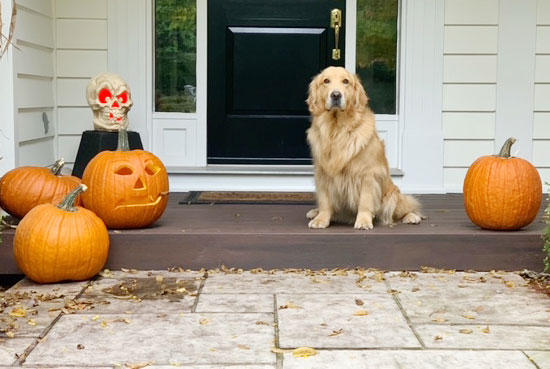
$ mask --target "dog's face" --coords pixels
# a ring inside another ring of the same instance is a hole
[[[325,111],[343,111],[355,109],[359,109],[367,104],[368,99],[364,90],[358,78],[350,73],[342,67],[328,67],[313,79],[309,87],[309,95],[307,101],[311,114],[318,115]]]

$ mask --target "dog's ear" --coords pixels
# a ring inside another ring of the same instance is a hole
[[[309,110],[312,115],[319,115],[323,112],[325,108],[323,99],[320,93],[319,89],[321,74],[319,74],[310,82],[309,86],[308,97],[306,101],[308,105]]]
[[[358,75],[353,75],[353,80],[354,84],[353,84],[355,100],[354,102],[356,110],[357,109],[361,109],[365,107],[368,103],[369,99]]]

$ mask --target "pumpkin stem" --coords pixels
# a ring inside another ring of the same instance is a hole
[[[59,209],[64,210],[70,212],[74,212],[78,211],[78,208],[74,206],[77,196],[88,189],[86,185],[82,184],[81,184],[72,191],[66,197],[58,206]]]
[[[517,141],[516,138],[512,137],[511,137],[507,139],[503,145],[498,155],[497,154],[498,157],[509,158],[511,157],[511,148],[513,144]]]
[[[118,138],[118,142],[117,151],[130,151],[128,135],[126,130],[125,128],[121,128],[119,129]]]
[[[65,163],[64,158],[60,158],[62,159],[59,159],[55,162],[50,170],[51,170],[51,173],[57,176],[60,175],[61,170]]]

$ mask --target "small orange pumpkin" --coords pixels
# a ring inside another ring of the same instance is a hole
[[[83,182],[91,189],[81,196],[85,207],[93,211],[104,221],[108,228],[115,229],[142,228],[153,224],[163,213],[167,205],[169,190],[168,174],[161,160],[152,153],[142,150],[129,150],[128,137],[125,129],[120,129],[118,147],[116,151],[104,151],[95,156],[88,164],[83,174]]]
[[[102,220],[89,210],[81,207],[74,206],[77,195],[86,190],[86,185],[79,185],[57,206],[50,204],[41,204],[32,209],[19,224],[16,230],[14,238],[14,253],[18,266],[25,275],[37,283],[52,283],[69,280],[76,281],[85,280],[94,276],[102,269],[106,262],[109,250],[109,237],[107,229]]]
[[[77,187],[82,181],[78,178],[73,176],[63,175],[59,175],[64,163],[63,159],[59,159],[55,163],[52,168],[27,166],[14,169],[6,173],[0,180],[0,207],[13,216],[20,219],[24,217],[31,209],[40,204],[48,203],[57,205],[63,200],[65,196]],[[77,205],[80,205],[80,199],[77,199]]]
[[[542,199],[542,185],[540,176],[536,168],[526,160],[510,156],[511,146],[516,142],[516,138],[509,138],[504,144],[499,154],[491,156],[484,156],[476,160],[469,169],[465,178],[463,191],[466,211],[471,221],[482,228],[494,230],[517,230],[530,224],[538,214]]]

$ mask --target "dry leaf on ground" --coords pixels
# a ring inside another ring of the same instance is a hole
[[[356,305],[359,306],[363,306],[364,304],[364,302],[360,299],[356,298],[355,301]]]
[[[331,337],[339,335],[343,333],[344,331],[343,329],[340,329],[336,330],[332,330],[334,331],[330,334],[328,335]]]
[[[356,311],[353,315],[354,316],[364,316],[369,315],[369,312],[365,310],[360,310]]]
[[[458,331],[460,332],[458,333],[465,334],[471,334],[474,332],[470,329],[462,329]]]
[[[317,351],[313,348],[307,347],[302,347],[295,349],[293,352],[293,356],[296,357],[302,357],[306,358],[308,357],[317,355]]]
[[[155,363],[154,361],[147,361],[149,362],[133,363],[126,363],[124,364],[127,368],[132,369],[140,369],[151,365]]]
[[[279,307],[280,310],[287,309],[304,309],[300,306],[296,305],[292,302],[287,302],[286,304]]]

